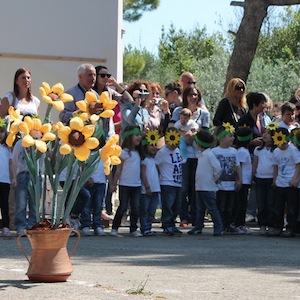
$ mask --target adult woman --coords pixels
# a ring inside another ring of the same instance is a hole
[[[4,117],[8,114],[8,110],[9,106],[13,106],[15,109],[19,109],[22,115],[34,114],[38,114],[40,104],[40,100],[36,97],[32,95],[31,90],[31,74],[29,70],[25,68],[21,68],[16,71],[14,78],[14,85],[13,92],[9,92],[5,94],[1,102],[0,111],[0,117]]]
[[[213,124],[216,126],[221,126],[223,122],[228,122],[235,127],[240,117],[246,113],[246,84],[242,79],[238,78],[232,78],[227,85],[225,94],[223,99],[219,103],[213,119]]]
[[[128,85],[128,91],[132,96],[134,100],[134,103],[128,104],[121,104],[121,111],[122,127],[121,136],[125,127],[131,125],[138,125],[143,133],[148,130],[149,116],[148,110],[146,108],[146,101],[150,96],[149,89],[149,85],[148,81],[142,80],[136,80]]]
[[[159,106],[161,104],[162,98],[161,99],[162,90],[161,86],[157,83],[153,82],[152,84],[151,82],[149,86],[150,90],[150,97],[147,101],[147,103],[146,107],[148,111],[149,115],[149,120],[148,125],[149,129],[161,129],[162,112]]]
[[[198,151],[192,144],[194,136],[188,132],[185,136],[188,142],[187,153],[188,157],[186,162],[182,166],[182,178],[181,201],[182,204],[180,214],[181,226],[186,227],[190,221],[193,224],[195,221],[196,214],[195,195],[195,175],[197,164],[197,157]],[[182,106],[175,109],[173,113],[172,119],[173,121],[174,116],[178,115],[183,108],[187,108],[191,110],[192,114],[192,119],[199,125],[199,129],[208,129],[210,121],[210,113],[206,110],[200,108],[200,102],[202,98],[200,90],[193,85],[189,85],[183,92],[183,99]],[[190,206],[190,212],[187,210]]]

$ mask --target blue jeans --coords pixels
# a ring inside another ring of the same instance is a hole
[[[156,209],[158,205],[159,199],[159,192],[154,192],[149,196],[145,194],[141,194],[140,207],[140,216],[141,232],[143,233],[148,230],[152,230],[152,221],[155,215]]]
[[[222,221],[217,205],[216,201],[215,192],[211,191],[197,191],[196,194],[196,200],[197,214],[196,216],[195,227],[201,231],[204,226],[204,218],[206,210],[206,208],[208,212],[211,216],[214,224],[214,233],[216,234],[220,234],[223,230],[223,225]]]
[[[244,184],[243,183],[241,189],[237,192],[236,193],[237,198],[235,210],[235,218],[234,223],[236,227],[240,226],[244,226],[245,224],[246,213],[248,201],[248,197],[250,185]]]
[[[90,197],[81,213],[81,220],[80,218],[81,226],[82,228],[86,227],[90,227],[91,225],[92,224],[94,229],[101,227],[101,213],[103,206],[103,200],[105,196],[106,187],[106,183],[94,183],[91,187],[89,186],[85,188],[90,192]],[[92,222],[91,221],[91,213],[92,215]]]
[[[257,204],[257,212],[258,224],[260,227],[263,226],[272,226],[272,221],[274,217],[274,190],[273,186],[272,188],[273,178],[254,178],[255,184],[255,188]]]
[[[165,185],[161,185],[161,193],[162,213],[162,217],[161,219],[162,223],[162,227],[165,229],[169,227],[174,227],[175,225],[176,218],[179,212],[180,206],[180,192],[181,188],[179,187],[169,186]]]
[[[35,200],[30,197],[28,190],[29,179],[30,177],[29,172],[24,171],[20,173],[16,177],[17,182],[15,200],[15,216],[14,223],[17,230],[20,231],[27,229],[31,229],[37,222],[36,209],[36,205]],[[27,204],[29,208],[29,213],[28,220],[26,214]]]
[[[188,158],[186,163],[182,164],[182,177],[181,200],[181,207],[179,212],[181,221],[186,221],[190,222],[194,224],[196,217],[196,204],[195,179],[195,175],[198,161],[197,158]]]
[[[131,233],[137,230],[137,223],[139,216],[140,197],[141,195],[141,187],[139,187],[119,186],[119,206],[117,210],[113,221],[112,228],[117,230],[120,226],[122,218],[124,214],[127,210],[129,203],[130,205],[130,231]]]

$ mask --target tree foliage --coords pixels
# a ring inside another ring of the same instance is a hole
[[[124,0],[123,3],[123,18],[125,21],[132,22],[139,20],[142,16],[142,14],[146,11],[151,11],[157,9],[160,4],[160,0]]]

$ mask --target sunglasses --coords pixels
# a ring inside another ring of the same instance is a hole
[[[139,89],[139,92],[144,93],[148,93],[148,90],[146,89]]]
[[[196,81],[188,81],[188,84],[192,84],[195,85],[196,83]]]
[[[235,88],[235,90],[240,91],[244,91],[245,89],[246,88],[242,85],[236,85]]]
[[[111,76],[111,74],[99,74],[97,75],[101,77],[102,78],[106,78],[104,77],[110,78]]]

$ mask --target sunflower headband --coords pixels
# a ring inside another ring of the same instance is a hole
[[[4,118],[0,118],[0,128],[5,128],[5,130],[7,126],[6,121]]]
[[[159,130],[150,130],[146,135],[142,142],[142,145],[153,145],[153,146],[157,145],[158,141],[160,137],[158,131]]]
[[[168,131],[167,132],[165,135],[165,142],[169,145],[174,145],[174,146],[179,144],[180,138],[180,134],[176,130],[172,130],[172,129]]]
[[[274,144],[279,147],[290,141],[290,137],[282,132],[280,130],[279,132],[275,132],[275,133],[272,137]]]
[[[131,130],[124,131],[124,137],[125,137],[132,135],[136,135],[141,134],[141,132],[139,128],[135,128]]]
[[[232,125],[228,122],[225,123],[224,121],[222,124],[222,127],[224,127],[224,130],[220,132],[217,136],[218,141],[219,140],[224,136],[229,133],[232,133],[233,134],[235,130],[233,126],[234,125]]]
[[[253,138],[253,134],[252,133],[246,136],[237,136],[237,140],[242,142],[251,140]]]
[[[273,131],[276,130],[279,126],[277,122],[270,122],[266,127],[266,129],[271,130],[269,131]]]
[[[203,141],[201,141],[196,135],[194,138],[197,144],[203,147],[204,148],[210,148],[212,144],[213,143],[207,143]]]

